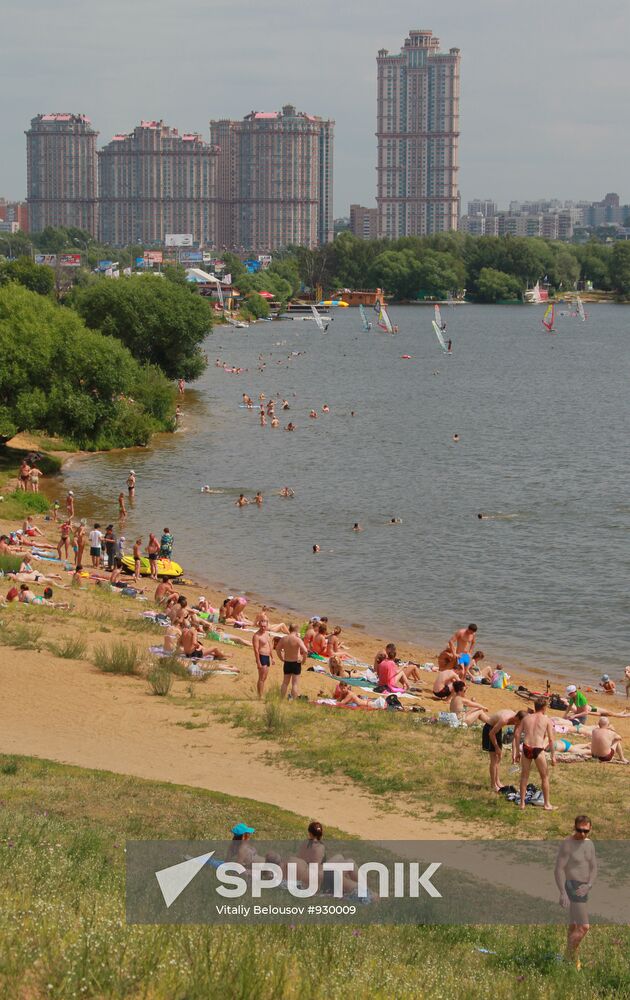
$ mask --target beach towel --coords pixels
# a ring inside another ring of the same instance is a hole
[[[438,717],[438,722],[453,728],[458,728],[462,725],[456,713],[444,711],[440,711]]]

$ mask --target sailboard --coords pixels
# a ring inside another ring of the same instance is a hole
[[[443,336],[441,328],[435,320],[433,320],[432,325],[435,332],[441,348],[445,352],[443,353],[448,353],[448,348]]]
[[[553,304],[549,304],[546,309],[544,315],[542,319],[542,323],[548,332],[554,332],[554,326],[555,312]]]
[[[322,333],[326,332],[326,327],[325,327],[321,317],[316,308],[315,305],[311,305],[311,311],[315,322],[318,328]]]
[[[379,328],[390,334],[394,333],[394,329],[386,309],[384,305],[381,305],[379,311],[378,324]]]
[[[577,296],[576,302],[578,315],[582,322],[586,322],[586,314],[584,308],[583,303],[580,297],[581,296]]]
[[[359,304],[359,310],[360,314],[363,328],[364,332],[368,332],[372,329],[371,323],[368,319],[363,304]]]

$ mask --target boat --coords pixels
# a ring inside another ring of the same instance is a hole
[[[304,320],[313,321],[313,314],[312,310],[315,304],[306,302],[296,302],[294,303],[289,303],[285,312],[279,314],[279,318],[284,319],[298,320],[299,321]],[[319,312],[319,316],[324,323],[330,322],[331,316],[325,313]]]
[[[363,304],[359,304],[359,310],[361,318],[364,333],[365,332],[369,332],[372,328],[372,324],[367,318],[366,312]]]
[[[440,308],[437,303],[434,307],[434,318],[432,321],[432,325],[440,346],[444,353],[448,354],[452,353],[448,349],[448,347],[444,339],[443,333],[445,325],[442,320]]]
[[[548,290],[540,287],[540,281],[537,281],[536,285],[530,289],[526,289],[523,294],[523,301],[528,304],[540,304],[548,301]]]
[[[546,330],[550,333],[555,332],[554,327],[555,312],[554,305],[550,303],[547,307],[545,311],[544,315],[541,321]]]
[[[169,559],[158,559],[157,564],[157,573],[158,577],[165,579],[182,577],[184,572],[183,568],[175,562]],[[131,574],[135,574],[135,563],[132,555],[122,557],[122,566],[125,572]],[[144,557],[140,560],[140,576],[150,576],[151,572],[150,564],[148,558]]]
[[[379,288],[371,290],[361,289],[357,290],[345,288],[337,291],[334,296],[335,299],[342,299],[349,307],[364,306],[373,307],[378,304],[379,305],[385,302],[383,289]]]

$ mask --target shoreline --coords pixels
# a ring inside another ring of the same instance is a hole
[[[183,578],[194,581],[183,586],[188,597],[193,590],[203,591],[213,605],[219,606],[228,592],[238,591],[249,600],[248,617],[253,616],[264,604],[274,612],[269,618],[287,623],[307,621],[313,614],[326,614],[343,628],[343,638],[347,645],[354,646],[358,643],[371,643],[374,651],[388,641],[395,642],[402,657],[420,662],[436,662],[438,653],[446,644],[452,632],[466,624],[454,622],[450,633],[446,634],[438,648],[433,648],[432,642],[422,636],[423,626],[418,626],[419,638],[406,637],[405,630],[395,625],[378,627],[352,620],[344,613],[332,614],[326,606],[327,600],[324,594],[319,608],[307,611],[298,604],[289,603],[285,598],[262,594],[245,583],[238,587],[224,580],[212,579],[192,562],[185,570]],[[501,663],[510,676],[510,684],[523,683],[535,690],[545,690],[546,684],[562,693],[568,683],[576,683],[583,691],[592,694],[606,705],[610,700],[594,688],[603,670],[593,671],[593,679],[588,682],[574,675],[568,659],[566,666],[548,668],[532,664],[528,656],[526,662],[519,656],[493,656],[491,647],[481,638],[477,648],[486,651],[486,665]],[[80,451],[65,454],[58,475],[42,484],[44,494],[49,499],[47,486],[52,482],[61,482],[65,470],[78,462],[87,460],[98,453]],[[613,700],[616,708],[627,705],[622,685]],[[154,449],[152,444],[142,449],[115,449],[119,452],[133,453],[140,450],[144,453]],[[488,686],[474,685],[473,689],[488,690]],[[483,622],[479,630],[483,637]]]

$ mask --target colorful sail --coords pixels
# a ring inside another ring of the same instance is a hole
[[[549,304],[546,309],[542,321],[543,326],[547,329],[548,332],[553,332],[555,315],[555,312],[553,304]]]
[[[367,317],[363,304],[359,304],[359,310],[362,322],[364,332],[369,332],[371,329],[371,324]]]
[[[578,315],[582,322],[585,322],[586,318],[586,315],[582,301],[580,297],[581,296],[577,296],[576,305],[577,303],[577,309]]]
[[[392,334],[394,331],[392,324],[386,309],[384,305],[381,305],[379,312],[378,324],[379,328],[390,334]]]
[[[434,318],[436,323],[441,330],[443,330],[444,325],[442,320],[440,307],[437,303],[434,307]]]
[[[311,305],[311,311],[315,322],[318,328],[321,332],[325,332],[326,329],[323,322],[321,317],[314,305]]]

